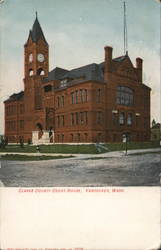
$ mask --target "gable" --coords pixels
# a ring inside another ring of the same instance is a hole
[[[118,74],[126,77],[131,78],[136,80],[137,79],[137,75],[135,71],[135,69],[129,57],[127,57],[120,63],[119,64],[116,71]]]

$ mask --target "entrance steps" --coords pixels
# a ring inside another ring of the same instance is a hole
[[[32,141],[33,145],[48,144],[52,143],[51,142],[52,137],[53,139],[53,133],[51,137],[49,134],[50,131],[46,130],[43,130],[42,133],[41,137],[39,137],[39,133],[41,132],[37,131],[32,131]]]

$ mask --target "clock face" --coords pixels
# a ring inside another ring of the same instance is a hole
[[[30,54],[29,55],[29,62],[32,62],[33,61],[33,57],[32,53]]]
[[[39,53],[37,56],[37,60],[40,62],[43,62],[44,60],[44,55]]]

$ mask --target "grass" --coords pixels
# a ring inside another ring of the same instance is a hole
[[[59,159],[70,158],[74,156],[44,156],[46,155],[38,156],[34,156],[22,155],[12,154],[8,154],[6,155],[2,155],[0,158],[2,160],[23,161],[37,161],[44,160]]]
[[[49,146],[43,145],[41,147],[41,151],[44,153],[65,153],[78,154],[76,153],[85,154],[96,154],[97,152],[97,150],[94,144],[84,145],[72,145],[62,144],[59,144],[55,145],[47,145]]]
[[[99,154],[99,153],[95,145],[95,144],[74,145],[64,144],[55,144],[51,145],[40,145],[40,152],[43,153],[50,153],[75,154],[79,153],[80,154]],[[35,153],[37,152],[36,147],[37,146],[30,145],[26,145],[22,148],[18,145],[9,145],[4,149],[0,148],[0,152],[22,152]],[[138,149],[155,148],[160,146],[158,142],[128,142],[127,145],[128,150],[133,149]],[[103,144],[108,148],[109,151],[120,151],[125,150],[125,143],[107,143]],[[107,152],[106,151],[106,150],[102,148],[101,153]]]
[[[160,147],[160,143],[158,141],[154,141],[152,142],[128,142],[127,144],[127,148],[128,150],[137,149],[142,149],[155,148]],[[110,151],[120,151],[125,150],[126,145],[124,144],[126,143],[113,143],[109,144],[105,144],[105,145],[109,150]]]
[[[43,153],[61,153],[66,154],[64,153],[71,154],[78,154],[76,153],[85,154],[96,154],[97,152],[97,150],[94,144],[82,145],[74,145],[60,144],[57,144],[53,145],[40,145],[40,152]],[[22,148],[18,145],[9,145],[4,149],[0,149],[0,152],[22,152],[35,153],[37,152],[36,147],[37,146],[29,145],[24,145],[24,147]]]

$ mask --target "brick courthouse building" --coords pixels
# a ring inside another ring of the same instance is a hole
[[[53,142],[121,142],[125,133],[131,141],[146,141],[150,139],[150,88],[143,84],[142,79],[143,62],[141,58],[136,58],[136,66],[133,65],[128,54],[115,58],[112,55],[112,47],[105,47],[105,61],[99,64],[93,63],[76,69],[68,70],[57,67],[49,72],[49,46],[45,38],[37,17],[36,18],[31,31],[30,29],[28,40],[24,46],[24,91],[12,95],[4,102],[5,106],[5,134],[9,142],[19,142],[21,137],[26,143],[29,139],[36,143]]]

